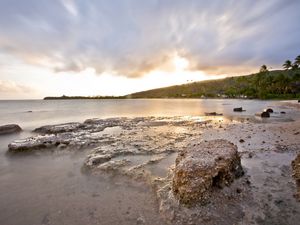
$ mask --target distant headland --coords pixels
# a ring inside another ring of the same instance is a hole
[[[203,81],[155,89],[134,93],[123,96],[66,96],[64,95],[60,97],[45,97],[44,100],[57,100],[64,99],[68,100],[75,99],[123,99],[134,98],[132,99],[141,98],[232,98],[255,99],[300,99],[300,68],[293,68],[282,70],[277,70],[269,71],[265,65],[263,65],[258,73],[248,75],[224,78],[225,79],[209,80]]]

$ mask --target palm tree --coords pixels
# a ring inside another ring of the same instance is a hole
[[[268,70],[266,65],[262,65],[260,69],[260,72],[267,72]]]
[[[300,66],[300,55],[298,55],[295,59],[295,60],[294,64],[298,64],[296,65]]]
[[[292,66],[292,62],[290,60],[286,60],[284,64],[283,63],[283,68],[287,70],[291,68]]]
[[[291,69],[294,70],[298,69],[299,67],[297,63],[295,61],[292,65]]]

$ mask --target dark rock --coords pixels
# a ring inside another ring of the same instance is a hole
[[[205,116],[222,116],[223,114],[222,113],[210,112],[205,112]]]
[[[237,188],[236,191],[238,194],[242,192],[242,189],[241,188]]]
[[[22,131],[21,127],[19,125],[15,124],[10,124],[6,125],[0,126],[0,135],[7,134],[15,133],[18,132]]]
[[[239,108],[234,108],[233,111],[236,112],[241,112],[246,111],[245,109],[244,111],[242,107],[237,107]]]
[[[225,140],[211,140],[213,141],[202,142],[195,146],[188,148],[181,152],[176,159],[173,181],[173,191],[174,195],[179,201],[181,203],[188,205],[192,205],[196,203],[205,204],[208,202],[214,188],[221,188],[230,185],[234,180],[236,178],[244,174],[241,165],[240,157],[235,145]]]
[[[266,118],[270,117],[270,113],[268,112],[263,112],[259,113],[254,114],[259,117]]]
[[[269,108],[267,109],[264,110],[264,111],[269,113],[273,113],[274,112],[273,109]]]
[[[300,100],[298,100],[298,103],[300,103]]]
[[[240,143],[244,143],[245,141],[242,139],[239,140]]]
[[[284,111],[279,112],[282,114],[286,114],[286,112]]]

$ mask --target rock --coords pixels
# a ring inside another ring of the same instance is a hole
[[[297,194],[296,192],[295,196],[300,202],[300,154],[297,155],[297,156],[292,162],[293,176],[296,181],[297,189]]]
[[[87,159],[85,163],[86,166],[91,167],[93,166],[102,164],[111,160],[112,156],[109,154],[98,154],[96,155],[90,155]]]
[[[236,112],[241,112],[246,111],[245,109],[244,111],[242,107],[237,107],[239,108],[234,108],[233,111]]]
[[[84,125],[80,123],[64,123],[66,124],[49,125],[43,126],[35,129],[34,132],[45,134],[55,134],[59,133],[70,132],[76,130],[77,130],[84,127]]]
[[[54,135],[49,135],[43,136],[39,135],[39,136],[27,138],[26,139],[16,140],[12,142],[8,145],[9,151],[19,151],[32,150],[42,148],[47,148],[56,146],[63,140],[57,139],[58,138]]]
[[[259,113],[254,114],[259,117],[266,118],[270,117],[270,113],[268,112],[263,112]]]
[[[146,222],[144,218],[142,217],[138,217],[140,218],[137,218],[136,224],[139,225],[144,225]]]
[[[282,114],[286,114],[286,112],[284,111],[279,112]]]
[[[213,112],[205,112],[205,116],[221,116],[224,114]]]
[[[173,192],[175,197],[182,203],[186,205],[192,205],[196,203],[205,204],[209,201],[213,188],[217,187],[220,188],[230,185],[234,180],[234,179],[243,175],[243,170],[241,166],[240,156],[235,145],[226,140],[211,140],[213,141],[201,142],[195,146],[190,147],[181,152],[176,159],[173,181]]]
[[[240,143],[244,143],[245,141],[242,139],[239,140]]]
[[[273,109],[269,108],[267,109],[264,110],[264,111],[269,113],[273,113],[274,112]]]
[[[298,100],[298,103],[300,103],[300,100]]]
[[[10,124],[6,125],[0,126],[0,135],[7,134],[15,133],[18,132],[22,131],[21,127],[19,125],[15,124]]]

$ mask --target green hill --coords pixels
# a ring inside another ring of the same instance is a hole
[[[128,98],[199,98],[203,97],[208,98],[247,98],[270,99],[287,99],[300,98],[300,69],[293,70],[282,70],[266,71],[244,76],[231,77],[222,79],[197,82],[173,86],[162,88],[139,92],[126,96]]]

